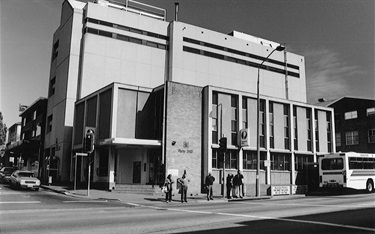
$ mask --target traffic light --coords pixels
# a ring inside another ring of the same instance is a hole
[[[86,134],[85,140],[84,151],[87,153],[91,154],[94,150],[94,145],[95,141],[94,136],[94,132],[92,130],[88,130]]]
[[[227,151],[227,138],[225,137],[221,137],[219,141],[220,151],[225,152]]]

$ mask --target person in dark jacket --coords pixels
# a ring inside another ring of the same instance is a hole
[[[213,183],[215,180],[215,179],[211,174],[210,172],[206,177],[205,180],[205,184],[207,191],[207,200],[210,201],[208,200],[213,200],[213,191],[212,187]]]
[[[229,173],[227,177],[226,183],[227,193],[227,199],[231,199],[232,198],[231,195],[231,191],[233,187],[233,176],[234,178],[233,174],[231,174]]]
[[[165,181],[165,185],[167,189],[166,198],[166,203],[173,201],[172,200],[172,196],[173,186],[172,186],[174,182],[173,178],[172,180],[172,176],[173,175],[169,174],[166,179]]]
[[[235,188],[236,193],[235,191],[236,195],[238,191],[238,196],[241,198],[243,198],[243,181],[244,177],[239,169],[238,172],[234,177],[233,179],[233,183],[235,187]]]

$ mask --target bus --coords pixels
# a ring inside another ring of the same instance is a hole
[[[341,187],[357,189],[364,189],[370,192],[374,192],[375,172],[375,154],[370,154],[350,152],[342,153],[333,153],[325,155],[319,158],[319,187]]]

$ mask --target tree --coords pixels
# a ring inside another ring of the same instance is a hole
[[[6,144],[6,140],[7,128],[5,124],[4,122],[3,124],[3,116],[1,110],[0,113],[0,146],[2,146]]]

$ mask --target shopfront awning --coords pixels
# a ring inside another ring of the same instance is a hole
[[[11,152],[14,154],[21,154],[19,153],[25,154],[34,153],[38,153],[39,150],[40,140],[22,140],[12,143],[6,147],[6,153]]]
[[[130,146],[141,147],[161,147],[161,140],[155,140],[141,139],[121,138],[109,138],[107,139],[106,139],[99,141],[99,145],[102,146],[106,146],[110,145],[117,146],[127,146],[132,147]]]

